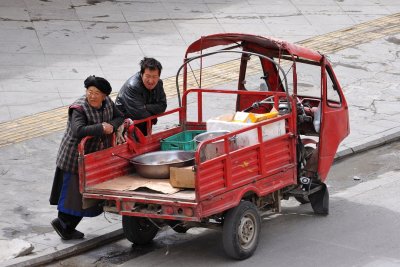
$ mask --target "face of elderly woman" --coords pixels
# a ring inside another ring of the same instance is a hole
[[[100,108],[102,104],[106,97],[106,94],[105,94],[94,86],[89,86],[86,91],[86,97],[88,102],[91,107],[96,108]]]

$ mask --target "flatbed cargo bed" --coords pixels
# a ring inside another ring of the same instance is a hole
[[[195,201],[195,191],[192,189],[181,189],[172,187],[168,179],[151,179],[142,177],[135,173],[125,175],[93,185],[86,188],[86,193],[91,193],[129,197],[142,198],[140,197],[159,199],[168,198],[166,199],[177,201]]]

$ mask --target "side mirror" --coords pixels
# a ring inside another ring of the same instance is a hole
[[[279,103],[278,110],[280,115],[283,115],[288,113],[289,112],[289,108],[288,103]]]

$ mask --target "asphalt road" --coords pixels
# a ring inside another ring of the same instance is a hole
[[[295,200],[283,201],[283,213],[263,218],[262,233],[256,254],[244,261],[233,261],[224,255],[221,239],[221,232],[207,229],[190,229],[187,234],[178,234],[167,228],[160,232],[150,246],[141,247],[133,246],[125,239],[75,257],[46,266],[193,266],[329,266],[400,266],[399,246],[400,234],[398,230],[400,226],[400,202],[399,189],[400,169],[398,165],[400,158],[400,141],[337,162],[331,169],[328,180],[330,195],[330,216],[315,216],[309,204],[299,205]]]

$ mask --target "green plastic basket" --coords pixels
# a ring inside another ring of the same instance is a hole
[[[193,140],[196,135],[206,132],[203,130],[187,130],[189,131],[184,131],[182,132],[161,140],[161,150],[165,151],[168,150],[182,150],[187,151],[194,150],[196,149],[196,145],[194,140]]]

